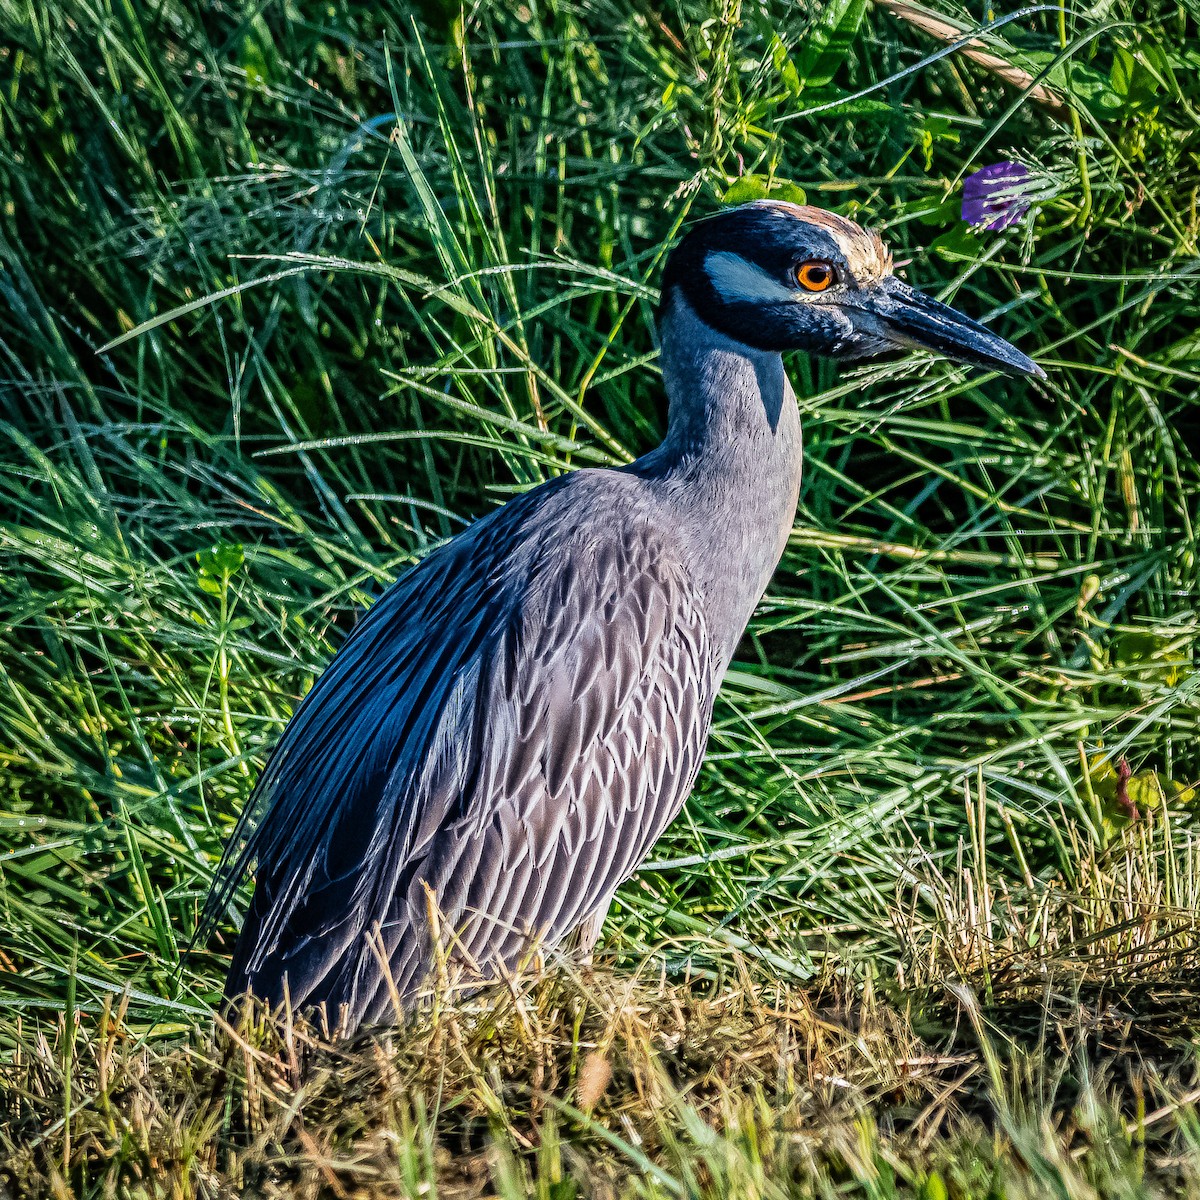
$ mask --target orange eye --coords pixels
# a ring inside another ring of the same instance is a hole
[[[807,290],[813,292],[821,292],[828,288],[834,281],[834,269],[830,263],[818,260],[813,260],[800,264],[796,269],[795,276],[798,284]]]

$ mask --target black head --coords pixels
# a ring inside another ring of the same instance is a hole
[[[720,212],[693,227],[670,256],[663,278],[663,309],[680,294],[703,321],[721,333],[752,348],[765,351],[802,350],[839,359],[858,359],[901,348],[925,348],[952,359],[1010,373],[1045,377],[1041,369],[1015,347],[953,309],[918,292],[892,275],[892,258],[877,235],[842,217],[816,208],[775,201],[757,201]]]

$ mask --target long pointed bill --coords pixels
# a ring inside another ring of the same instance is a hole
[[[895,277],[887,277],[874,287],[861,293],[859,297],[862,308],[878,320],[887,339],[897,345],[930,350],[949,359],[1011,374],[1046,378],[1043,369],[1010,343],[954,309],[918,291]]]

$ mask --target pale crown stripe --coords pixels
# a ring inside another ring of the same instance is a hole
[[[733,251],[712,251],[705,258],[705,268],[718,294],[727,302],[767,303],[796,302],[801,299],[798,293],[780,282],[760,267]]]

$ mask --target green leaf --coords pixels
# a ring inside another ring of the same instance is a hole
[[[806,108],[828,105],[819,115],[822,120],[843,116],[884,117],[889,123],[896,120],[896,110],[887,103],[869,97],[849,98],[849,94],[832,87],[823,87],[809,90],[805,93],[804,102]],[[838,102],[843,95],[847,97],[843,102]]]
[[[910,218],[925,226],[945,228],[957,224],[961,219],[961,196],[952,191],[940,199],[934,194],[923,195],[895,206],[892,210],[892,219],[899,223]]]
[[[1112,66],[1110,70],[1110,80],[1113,90],[1122,97],[1127,98],[1130,92],[1130,87],[1134,73],[1136,69],[1136,64],[1132,54],[1123,47],[1118,46],[1115,51]]]
[[[196,557],[202,573],[213,575],[224,575],[229,576],[237,572],[244,563],[244,547],[239,543],[218,542],[208,550],[198,552]]]
[[[1123,98],[1127,109],[1132,110],[1153,106],[1157,102],[1159,83],[1154,71],[1143,59],[1142,50],[1135,53],[1122,46],[1117,46],[1109,76],[1112,91]]]
[[[803,86],[799,73],[787,50],[786,45],[777,34],[772,36],[771,43],[771,54],[773,64],[787,92],[794,97],[799,96]]]
[[[1144,771],[1134,774],[1127,782],[1126,789],[1129,802],[1142,814],[1160,807],[1164,799],[1163,792],[1157,773],[1153,771]]]
[[[862,23],[866,7],[866,0],[835,0],[827,5],[805,41],[796,60],[796,69],[802,88],[818,88],[828,86],[845,61]]]
[[[722,202],[726,204],[739,204],[766,198],[801,204],[806,203],[806,194],[803,188],[789,180],[755,174],[748,174],[740,177],[728,187],[722,197]]]
[[[1186,646],[1182,640],[1168,635],[1148,630],[1137,630],[1123,633],[1114,638],[1111,649],[1111,661],[1131,683],[1138,680],[1165,684],[1170,687],[1176,686],[1190,673],[1187,669],[1189,659]]]
[[[221,596],[227,588],[230,579],[244,565],[244,550],[242,544],[219,542],[208,549],[200,551],[195,555],[199,569],[198,586],[207,594]]]
[[[974,261],[982,251],[982,242],[967,223],[960,221],[955,227],[937,238],[930,244],[930,250],[951,261],[966,259]]]
[[[1079,101],[1097,120],[1112,119],[1124,111],[1124,99],[1114,88],[1109,76],[1085,64],[1073,60],[1059,63],[1048,69],[1043,81],[1053,88]],[[1037,76],[1053,61],[1054,55],[1047,51],[1024,51],[1011,55],[1013,64]]]
[[[262,93],[270,86],[276,74],[275,65],[279,59],[269,27],[261,16],[256,16],[250,23],[249,28],[241,42],[239,64],[245,73],[248,86],[253,91]]]

